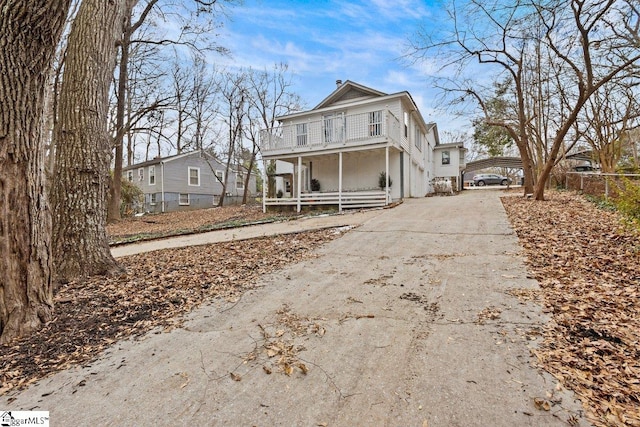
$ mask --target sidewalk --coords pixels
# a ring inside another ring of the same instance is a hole
[[[306,217],[302,219],[247,226],[170,238],[114,247],[111,251],[114,257],[118,257],[156,250],[215,243],[226,241],[247,239],[280,234],[285,234],[320,229],[330,227],[357,226],[383,213],[383,208],[363,211],[347,212],[341,214]]]
[[[536,282],[527,278],[516,237],[510,227],[496,191],[474,191],[451,197],[412,199],[393,209],[377,211],[359,227],[318,249],[318,256],[262,278],[258,289],[250,291],[234,303],[215,302],[194,311],[183,328],[117,344],[92,366],[64,371],[20,393],[11,404],[4,395],[2,408],[50,410],[52,425],[108,426],[174,425],[285,426],[545,426],[588,425],[580,416],[580,405],[571,393],[558,390],[555,379],[531,367],[530,349],[535,345],[537,329],[546,320],[539,306],[521,301],[507,293],[508,289],[536,287]],[[551,403],[549,412],[538,408],[536,400]]]

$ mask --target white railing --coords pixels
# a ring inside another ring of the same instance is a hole
[[[385,191],[368,190],[368,191],[325,192],[302,193],[299,201],[297,197],[265,198],[265,206],[287,206],[298,205],[302,206],[325,205],[334,205],[339,207],[339,209],[362,208],[384,207],[388,202],[389,198]]]
[[[272,132],[262,130],[261,135],[261,149],[263,154],[276,150],[309,151],[325,148],[333,148],[348,145],[364,145],[389,141],[400,144],[401,130],[400,122],[391,112],[384,110],[379,110],[375,112],[349,115],[336,115],[318,120],[295,124],[284,125]]]

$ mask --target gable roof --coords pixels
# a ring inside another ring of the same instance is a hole
[[[360,98],[371,98],[375,97],[386,96],[387,94],[365,86],[348,80],[343,83],[338,83],[338,87],[328,96],[317,105],[313,110],[324,108],[341,101],[349,101]]]
[[[198,151],[193,151],[165,157],[157,157],[151,160],[139,163],[124,167],[123,171],[145,167],[154,165],[162,163],[167,163],[178,159],[195,155],[205,156],[220,163],[220,161],[214,156],[207,152],[203,150],[196,150]]]

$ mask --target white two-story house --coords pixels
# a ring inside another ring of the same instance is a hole
[[[433,191],[432,183],[435,178],[446,178],[458,183],[464,164],[464,147],[448,143],[446,149],[439,149],[439,140],[436,123],[426,123],[408,91],[387,94],[350,81],[342,82],[338,79],[336,89],[312,110],[278,117],[280,125],[277,129],[262,131],[261,150],[266,170],[272,171],[267,179],[276,179],[278,194],[266,194],[268,186],[264,186],[263,207],[289,205],[300,211],[303,206],[332,205],[339,209],[384,206],[407,197],[422,197]],[[276,165],[275,173],[267,165],[274,160]]]

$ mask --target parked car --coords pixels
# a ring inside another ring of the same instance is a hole
[[[479,174],[474,177],[474,186],[497,185],[506,185],[511,183],[512,181],[510,178],[503,176],[495,174]]]

